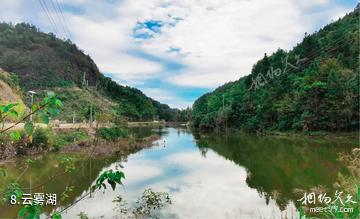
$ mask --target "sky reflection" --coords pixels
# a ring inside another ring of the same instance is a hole
[[[270,200],[268,205],[255,189],[249,188],[246,183],[247,174],[245,169],[209,150],[204,158],[197,147],[192,134],[184,132],[179,132],[175,129],[171,129],[158,142],[159,146],[144,150],[129,156],[128,161],[123,164],[126,177],[123,188],[118,188],[113,193],[110,188],[104,192],[97,192],[92,198],[88,198],[78,203],[64,214],[64,218],[74,217],[82,211],[95,218],[101,217],[110,218],[115,216],[115,205],[112,201],[118,194],[126,198],[127,202],[132,203],[139,197],[144,189],[151,188],[155,191],[168,192],[172,198],[173,204],[161,212],[163,218],[260,218],[280,218],[286,215],[290,217],[298,217],[294,205],[290,204],[285,211],[281,212],[274,201]],[[116,168],[119,163],[114,163],[104,169]]]

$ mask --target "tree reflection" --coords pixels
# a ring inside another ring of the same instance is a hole
[[[298,209],[300,203],[296,201],[307,191],[313,190],[315,188],[322,188],[326,191],[332,192],[339,172],[345,167],[341,162],[337,160],[339,152],[349,152],[355,145],[345,142],[331,142],[319,140],[292,139],[286,138],[264,137],[244,135],[223,137],[221,136],[195,134],[197,146],[204,157],[209,149],[245,168],[247,172],[246,182],[249,187],[257,190],[260,196],[264,198],[268,204],[271,199],[275,201],[281,210],[285,210],[286,206],[292,201]]]

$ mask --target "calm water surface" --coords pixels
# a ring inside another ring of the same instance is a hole
[[[79,159],[76,163],[76,171],[69,175],[58,177],[45,185],[28,192],[56,193],[59,197],[67,186],[74,186],[74,190],[66,200],[58,200],[57,206],[58,210],[70,205],[88,191],[102,171],[110,169],[122,169],[125,173],[124,187],[117,187],[114,193],[110,188],[104,192],[97,192],[75,204],[63,214],[63,218],[77,218],[80,212],[84,212],[91,218],[116,218],[115,204],[113,200],[119,195],[125,198],[129,204],[133,204],[146,188],[151,188],[155,191],[168,192],[174,203],[160,212],[161,218],[285,218],[298,218],[297,207],[301,206],[297,200],[305,192],[315,188],[322,188],[331,193],[339,171],[344,171],[344,165],[337,160],[339,152],[347,153],[357,144],[353,142],[340,142],[332,141],[251,136],[247,135],[229,136],[220,136],[195,134],[187,130],[169,128],[163,130],[161,138],[154,147],[142,150],[129,156],[126,160],[115,157],[96,157],[89,160],[84,157]],[[49,154],[37,158],[24,173],[26,163],[20,160],[1,165],[8,173],[6,178],[0,182],[0,188],[4,187],[9,182],[17,178],[22,187],[32,187],[48,181],[51,176],[61,173],[63,169],[59,163],[60,154]],[[0,218],[15,218],[20,206],[0,206]],[[142,137],[152,133],[148,130],[139,130],[134,131]],[[44,217],[55,209],[45,208]]]

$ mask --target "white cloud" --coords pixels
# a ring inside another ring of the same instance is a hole
[[[179,85],[201,87],[216,87],[228,81],[233,80],[250,73],[252,65],[266,53],[272,53],[279,47],[289,49],[302,39],[304,33],[313,30],[315,21],[306,14],[308,10],[312,10],[316,7],[328,4],[327,0],[309,1],[305,4],[297,1],[289,1],[275,0],[261,1],[257,0],[247,1],[230,0],[226,1],[215,0],[193,1],[188,0],[182,1],[168,1],[169,8],[155,7],[147,19],[160,20],[164,18],[164,14],[171,14],[184,18],[175,27],[165,26],[162,34],[150,40],[143,41],[143,48],[147,51],[160,54],[166,51],[171,47],[179,48],[189,54],[180,60],[190,68],[178,75],[168,77],[169,82]],[[319,16],[326,17],[342,8],[335,5],[324,12],[313,13],[313,16],[320,20]]]
[[[170,92],[159,88],[147,88],[142,91],[147,95],[151,97],[157,97],[160,102],[166,101],[170,101],[176,99],[176,97],[169,93]]]
[[[137,20],[120,17],[114,17],[114,19],[104,20],[97,20],[89,15],[86,16],[76,15],[69,16],[70,29],[74,37],[74,41],[78,44],[80,48],[84,48],[85,52],[90,54],[97,64],[102,72],[110,73],[114,76],[128,81],[147,78],[153,76],[154,74],[162,71],[162,65],[134,56],[128,54],[125,50],[133,49],[137,46],[131,43],[133,42],[131,37],[133,24],[135,24]]]
[[[11,22],[13,23],[20,22],[23,20],[22,13],[21,14],[18,10],[21,4],[21,1],[16,1],[0,0],[0,5],[2,9],[7,9],[5,10],[1,10],[0,17],[0,18],[2,21]],[[14,13],[15,12],[17,13]]]
[[[152,87],[153,88],[146,88],[141,90],[148,96],[153,98],[162,103],[166,103],[171,107],[175,108],[184,109],[188,107],[191,107],[192,103],[192,101],[179,100],[178,96],[170,90],[168,90],[160,88],[156,88]]]

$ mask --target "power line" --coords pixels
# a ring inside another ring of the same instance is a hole
[[[286,70],[286,74],[290,73],[294,73],[297,71],[301,71],[300,68],[300,67],[304,67],[312,61],[322,55],[323,52],[330,52],[336,49],[340,49],[340,48],[348,43],[348,39],[344,38],[342,38],[340,39],[330,43],[327,47],[324,47],[316,51],[313,51],[311,54],[303,58],[306,58],[306,60],[299,65],[294,66],[297,68],[293,68],[287,71]],[[287,56],[289,55],[288,53]]]
[[[59,0],[56,0],[56,2],[58,9],[60,12],[61,16],[66,28],[68,35],[70,39],[72,38],[71,34],[69,30],[67,22],[64,15],[63,14],[61,7],[61,6],[58,1]]]
[[[316,51],[313,51],[311,54],[303,58],[306,58],[306,62],[305,60],[301,65],[295,66],[297,67],[302,66],[302,67],[307,64],[311,61],[318,57],[324,52],[329,52],[335,49],[338,49],[347,44],[347,39],[343,38],[340,39],[330,43],[329,46],[325,47],[322,48]],[[289,71],[288,72],[298,71],[296,70],[298,69],[293,69]]]
[[[41,7],[45,13],[47,17],[50,22],[51,25],[53,29],[56,33],[56,34],[60,34],[58,32],[57,26],[54,21],[47,7],[46,3],[41,0],[38,0],[39,4],[40,2]]]
[[[58,0],[54,3],[53,0],[49,0],[51,5],[47,5],[46,0],[38,0],[42,9],[45,13],[53,29],[56,33],[58,36],[62,32],[64,33],[64,37],[72,38],[71,34],[67,25],[67,23],[64,15],[62,11],[61,6]],[[52,13],[53,11],[56,15],[56,17],[55,16],[53,18]],[[57,17],[57,19],[59,23],[55,22]],[[52,6],[52,11],[51,9]]]
[[[317,51],[316,51],[308,56],[309,57],[305,57],[306,59],[307,60],[303,62],[302,67],[309,63],[311,61],[320,56],[324,52],[330,52],[336,49],[340,49],[342,46],[346,45],[347,41],[347,39],[341,39],[333,42],[328,46],[324,48],[322,48]],[[297,69],[293,69],[289,71],[287,72],[293,72],[299,70]],[[297,65],[296,67],[298,67]],[[342,42],[343,41],[345,42]]]
[[[44,6],[46,10],[49,15],[50,18],[54,24],[56,29],[58,33],[59,35],[60,33],[57,23],[56,23],[54,18],[53,17],[51,12],[50,7],[47,6],[46,0],[40,0],[42,1]]]
[[[294,72],[299,71],[299,66],[300,67],[305,67],[305,65],[310,64],[310,62],[321,56],[322,53],[325,52],[330,52],[334,50],[334,49],[338,49],[345,45],[348,42],[340,42],[346,39],[340,39],[342,40],[338,40],[336,43],[332,43],[335,45],[331,45],[325,48],[321,49],[307,57],[306,56],[306,60],[300,65],[296,66],[298,69],[294,69],[294,68],[289,71],[286,72],[289,73],[296,73]]]
[[[52,7],[56,15],[56,17],[57,17],[61,27],[64,32],[64,36],[66,36],[67,33],[65,29],[64,23],[63,23],[61,18],[60,16],[57,8],[52,0],[50,0],[51,4]]]

